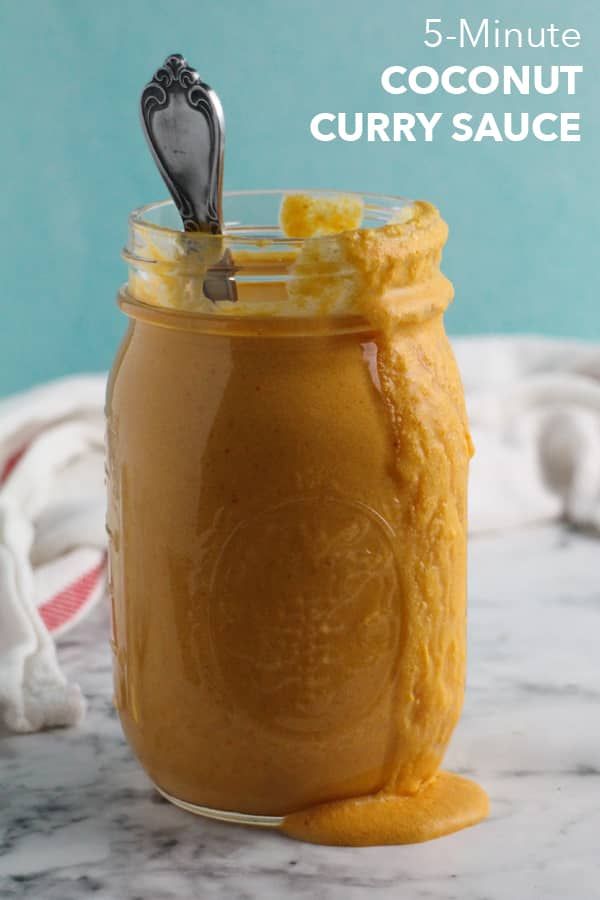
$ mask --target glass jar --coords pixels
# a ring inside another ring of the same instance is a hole
[[[289,814],[329,802],[384,793],[414,795],[435,776],[462,705],[465,655],[465,564],[467,467],[471,450],[459,377],[442,322],[453,289],[438,269],[445,232],[434,218],[418,235],[387,227],[410,216],[408,201],[367,195],[361,231],[300,241],[284,238],[275,226],[280,192],[225,195],[226,236],[181,234],[171,203],[152,205],[131,214],[128,248],[129,279],[118,300],[130,323],[110,376],[107,406],[110,559],[116,703],[128,741],[156,787],[172,802],[198,813],[247,823],[277,825]],[[207,279],[225,284],[233,275],[237,300],[212,302],[205,297]]]

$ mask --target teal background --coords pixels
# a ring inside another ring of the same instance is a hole
[[[225,188],[280,187],[327,187],[403,194],[434,200],[452,226],[444,267],[457,286],[457,299],[447,318],[451,332],[527,331],[600,338],[597,265],[599,136],[598,98],[599,6],[587,0],[512,0],[415,3],[403,0],[106,0],[98,4],[84,0],[0,0],[1,106],[2,221],[0,394],[61,373],[108,368],[125,323],[113,300],[125,272],[120,257],[129,209],[166,194],[142,138],[137,116],[139,91],[168,53],[183,52],[220,95],[228,118]],[[458,144],[441,122],[434,144],[316,143],[309,134],[309,121],[319,111],[503,112],[582,111],[582,143]],[[579,64],[585,67],[577,96],[519,97],[387,96],[379,84],[382,70],[389,65],[431,64],[439,68],[452,64]],[[499,17],[506,26],[555,24],[578,27],[584,39],[580,50],[460,50],[450,42],[435,50],[423,47],[424,18],[441,16],[452,34],[460,15],[477,21],[484,15]]]

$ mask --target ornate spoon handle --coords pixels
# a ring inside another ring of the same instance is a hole
[[[179,53],[168,57],[143,90],[140,102],[142,127],[154,159],[181,216],[185,231],[222,234],[222,188],[224,137],[224,116],[219,98]],[[204,294],[214,301],[237,301],[235,270],[230,251],[226,250],[219,264],[206,273],[203,285]]]
[[[221,205],[224,135],[224,116],[219,98],[180,54],[173,54],[167,58],[143,90],[140,103],[142,126],[155,161],[181,216],[185,230],[221,233]]]

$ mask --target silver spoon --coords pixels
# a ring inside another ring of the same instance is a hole
[[[224,116],[219,98],[179,53],[168,57],[143,90],[140,102],[142,127],[153,157],[179,212],[186,231],[222,234],[222,184],[224,141]],[[214,301],[223,300],[236,301],[237,295],[231,254],[227,251],[219,263],[208,271],[203,286],[205,295]]]

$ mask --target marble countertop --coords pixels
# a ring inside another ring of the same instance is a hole
[[[81,728],[33,735],[0,737],[0,897],[48,900],[153,900],[307,898],[311,900],[356,900],[368,897],[479,900],[593,900],[600,897],[600,542],[552,525],[472,540],[470,551],[470,649],[468,687],[464,713],[445,762],[447,767],[473,776],[489,790],[492,814],[485,824],[426,844],[402,847],[354,849],[318,847],[295,842],[277,834],[197,819],[170,806],[153,792],[125,743],[112,705],[106,610],[104,606],[60,644],[60,653],[67,670],[81,685],[89,701],[89,713]]]

